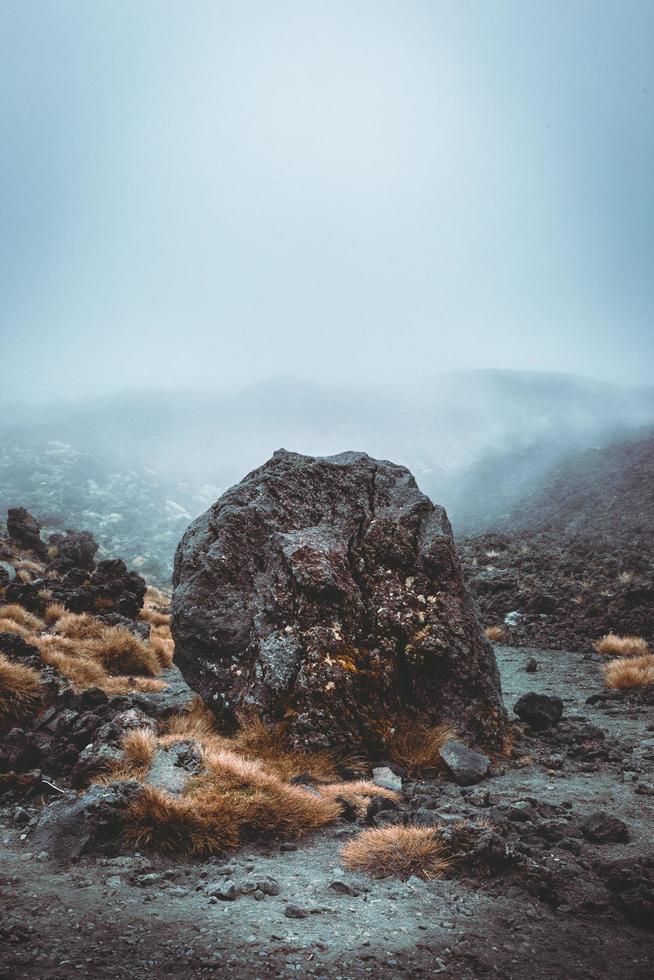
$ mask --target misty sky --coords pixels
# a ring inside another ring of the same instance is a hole
[[[286,373],[311,379],[407,385],[416,377],[458,367],[508,367],[566,371],[629,383],[650,383],[654,351],[654,10],[653,0],[292,0],[78,0],[3,0],[0,9],[0,356],[3,397],[35,398],[128,388],[234,384]]]

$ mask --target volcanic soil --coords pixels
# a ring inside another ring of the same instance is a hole
[[[624,893],[606,887],[608,868],[654,859],[654,789],[647,780],[654,748],[654,707],[611,698],[587,704],[585,699],[601,691],[598,657],[568,652],[497,647],[507,707],[529,690],[562,697],[565,715],[558,728],[538,734],[518,725],[514,758],[495,760],[492,778],[466,790],[444,781],[406,785],[409,808],[418,796],[446,820],[481,817],[510,824],[514,841],[533,866],[529,874],[461,872],[440,880],[374,880],[343,869],[339,849],[359,829],[345,823],[294,845],[255,846],[225,858],[199,862],[140,854],[104,858],[84,858],[71,866],[61,867],[30,849],[29,826],[16,826],[11,810],[4,811],[0,865],[0,977],[62,979],[72,976],[152,978],[236,975],[249,978],[299,975],[348,978],[411,976],[539,978],[649,978],[654,957],[654,933],[628,920],[644,913],[651,927],[651,892],[625,902]],[[625,822],[630,835],[627,843],[592,843],[578,830],[586,816],[599,810]],[[535,674],[524,671],[530,657],[539,663]]]

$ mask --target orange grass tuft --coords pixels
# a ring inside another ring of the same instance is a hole
[[[44,629],[44,625],[43,621],[17,604],[8,604],[0,606],[0,619],[5,620],[10,620],[25,628],[31,632],[38,632]]]
[[[52,602],[45,608],[44,619],[47,625],[53,625],[67,613],[66,608],[62,603],[56,602]]]
[[[375,878],[394,877],[405,879],[413,875],[426,879],[439,878],[450,864],[445,855],[444,845],[433,829],[395,826],[386,828],[366,830],[347,843],[341,852],[344,863],[350,869],[364,872]]]
[[[486,638],[493,643],[499,643],[504,637],[504,630],[502,626],[496,625],[487,627],[484,631]]]
[[[87,613],[77,614],[70,612],[65,612],[58,620],[53,631],[70,639],[84,640],[100,638],[107,630],[107,625],[95,617]]]
[[[388,749],[391,760],[404,768],[408,776],[412,778],[435,773],[442,768],[442,761],[439,754],[440,749],[449,741],[456,737],[455,733],[448,725],[430,726],[408,722],[400,722],[395,732],[388,741]]]
[[[140,773],[145,774],[152,764],[157,746],[157,739],[155,734],[148,728],[133,729],[126,734],[122,742],[122,747],[124,755],[124,761],[131,770],[136,770]]]
[[[117,627],[104,627],[103,632],[98,638],[87,641],[85,645],[89,655],[100,663],[108,673],[122,675],[145,675],[153,677],[160,673],[161,669],[157,655],[142,641],[127,630]]]
[[[161,668],[166,669],[170,668],[173,662],[174,652],[174,640],[157,636],[153,636],[148,643],[149,648],[155,655]]]
[[[264,762],[268,769],[285,781],[295,776],[306,772],[315,782],[328,782],[339,778],[338,772],[333,754],[329,752],[310,752],[288,746],[283,724],[268,727],[255,715],[242,720],[240,728],[233,737],[225,741],[226,747],[250,759],[258,759]]]
[[[18,623],[12,619],[0,617],[0,633],[7,632],[17,635],[26,640],[33,638],[32,633],[28,628]]]
[[[620,689],[635,687],[654,684],[654,655],[648,654],[638,657],[622,658],[611,660],[605,665],[603,673],[606,687]]]
[[[651,652],[648,644],[643,638],[629,635],[625,636],[620,636],[610,632],[595,644],[595,648],[600,654],[618,657],[642,656]]]
[[[41,680],[37,671],[9,660],[4,654],[0,653],[0,718],[17,717],[28,711],[38,699],[42,690]]]

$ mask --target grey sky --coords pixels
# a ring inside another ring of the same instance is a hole
[[[654,346],[654,3],[649,0],[375,0],[229,0],[92,0],[6,0],[0,7],[0,325],[3,396],[70,394],[119,388],[234,384],[283,373],[311,379],[409,384],[414,377],[454,367],[509,367],[567,371],[628,383],[650,383]]]

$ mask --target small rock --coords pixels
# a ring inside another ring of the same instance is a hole
[[[335,880],[330,883],[329,887],[334,891],[342,894],[355,897],[361,893],[357,889],[349,885],[345,882],[341,880]]]
[[[459,785],[466,786],[476,784],[486,777],[490,770],[490,758],[477,752],[459,742],[452,740],[446,743],[439,751],[440,756],[450,774]]]
[[[226,881],[226,882],[208,886],[206,890],[207,894],[211,897],[219,899],[223,901],[234,901],[239,893],[235,882],[231,881]]]
[[[300,919],[307,918],[310,913],[308,909],[299,907],[299,906],[292,904],[288,904],[283,912],[287,918]]]
[[[381,787],[400,793],[402,792],[402,781],[400,777],[388,767],[377,767],[372,769],[372,782]]]
[[[535,658],[530,658],[525,665],[525,671],[528,673],[532,673],[536,672],[538,668],[538,664]]]
[[[586,839],[594,843],[627,842],[630,838],[628,827],[623,821],[602,811],[598,811],[587,817],[580,826],[581,832]]]
[[[529,692],[520,698],[513,708],[514,712],[521,720],[526,722],[530,727],[536,730],[544,730],[557,724],[561,720],[563,713],[563,703],[560,698],[541,694],[534,692]]]

